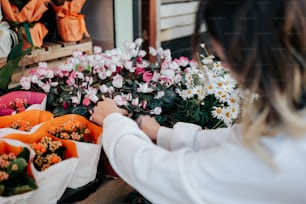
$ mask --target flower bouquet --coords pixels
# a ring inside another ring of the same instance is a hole
[[[205,128],[214,128],[231,126],[239,115],[242,95],[235,82],[216,59],[205,50],[200,56],[200,63],[181,57],[177,59],[172,59],[170,50],[150,48],[149,54],[159,59],[154,63],[146,60],[147,52],[141,49],[142,39],[138,39],[133,42],[126,42],[123,50],[119,49],[107,50],[103,53],[101,48],[94,47],[94,55],[85,55],[77,51],[64,63],[54,70],[48,69],[46,63],[41,63],[39,68],[31,70],[31,76],[21,78],[20,82],[22,89],[40,91],[48,94],[47,108],[56,116],[72,113],[82,115],[88,118],[91,114],[91,109],[95,106],[96,102],[106,97],[113,98],[118,105],[128,109],[132,118],[137,118],[141,113],[153,116],[164,126],[172,127],[178,121],[195,123]]]
[[[0,203],[11,203],[13,204],[22,202],[23,203],[29,203],[29,198],[33,195],[33,191],[38,187],[35,180],[31,170],[30,164],[30,160],[33,156],[34,152],[29,149],[26,145],[20,142],[15,140],[1,139],[0,142]]]
[[[5,18],[18,28],[19,27],[24,34],[24,39],[28,40],[28,43],[32,44],[37,47],[41,47],[43,43],[43,39],[48,31],[42,23],[36,22],[41,18],[43,13],[48,9],[47,4],[48,0],[2,0],[1,3],[3,11]],[[27,37],[27,33],[31,35]]]
[[[0,118],[1,122],[0,127],[0,137],[6,135],[13,133],[28,134],[35,132],[42,123],[49,120],[53,118],[53,114],[52,113],[48,111],[38,110],[29,110],[13,115],[1,116]]]
[[[78,41],[84,38],[83,37],[84,35],[89,38],[89,34],[86,28],[84,17],[84,15],[80,14],[80,12],[86,0],[73,0],[69,1],[65,1],[62,5],[52,4],[52,6],[55,11],[57,18],[58,16],[57,23],[58,31],[60,36],[62,40],[67,41],[73,41],[71,42]]]
[[[73,142],[66,140],[61,140],[55,137],[43,134],[37,131],[34,133],[26,135],[22,134],[11,134],[4,137],[6,139],[11,139],[18,140],[24,143],[29,145],[36,153],[31,164],[32,171],[37,183],[39,187],[33,194],[29,199],[29,203],[42,203],[53,204],[57,202],[64,192],[71,180],[76,168],[78,161],[78,156],[76,146]]]
[[[13,91],[1,96],[0,97],[0,116],[6,115],[10,115],[16,113],[22,112],[26,110],[36,109],[39,110],[45,110],[46,108],[47,95],[44,93],[35,92],[27,91]]]
[[[61,116],[53,119],[46,122],[37,130],[43,134],[48,134],[61,139],[68,140],[73,140],[76,144],[78,155],[79,160],[78,165],[71,181],[68,186],[72,188],[77,188],[85,185],[96,178],[97,168],[101,151],[101,138],[102,128],[89,121],[84,117],[79,115],[73,114],[69,114],[67,115]]]

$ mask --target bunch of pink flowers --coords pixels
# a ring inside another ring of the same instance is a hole
[[[148,53],[141,49],[142,43],[142,39],[138,39],[133,42],[126,42],[123,49],[116,48],[102,52],[102,48],[98,47],[94,47],[94,54],[90,55],[85,55],[78,51],[73,51],[73,56],[64,63],[53,69],[49,69],[46,63],[40,63],[38,68],[31,70],[30,76],[21,78],[20,82],[22,89],[37,91],[48,93],[48,100],[47,105],[55,115],[61,115],[71,113],[76,113],[89,117],[91,109],[98,101],[108,97],[113,98],[118,105],[127,108],[135,118],[140,114],[147,114],[155,116],[162,123],[168,123],[169,127],[175,122],[188,119],[183,117],[181,111],[185,110],[191,111],[189,106],[181,102],[183,101],[190,101],[195,105],[206,104],[205,110],[210,115],[218,120],[225,119],[220,115],[214,113],[218,105],[225,107],[229,105],[230,96],[235,96],[236,101],[235,106],[235,112],[233,112],[232,117],[227,117],[226,126],[231,125],[233,120],[236,119],[239,111],[239,98],[237,93],[233,94],[236,84],[228,75],[221,87],[217,87],[213,77],[206,77],[224,74],[219,62],[215,62],[211,56],[205,56],[202,62],[206,69],[204,74],[196,62],[183,56],[177,59],[172,59],[170,50],[161,48],[157,49],[150,47]],[[215,90],[227,97],[227,100],[223,99],[216,95],[212,99],[220,102],[214,104],[214,109],[209,103],[205,102],[205,97],[209,95],[214,95],[214,91],[209,89],[209,85],[214,85]],[[157,63],[146,60],[146,55],[152,55],[157,59]],[[204,122],[201,117],[194,116],[201,119],[198,123]],[[221,75],[214,79],[222,80]],[[215,67],[213,70],[207,67]]]

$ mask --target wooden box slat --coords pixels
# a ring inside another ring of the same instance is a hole
[[[186,14],[188,15],[172,16],[174,17],[164,18],[160,19],[160,29],[162,30],[171,28],[181,26],[189,25],[193,25],[195,22],[195,14]]]
[[[86,39],[79,42],[68,42],[70,43],[62,42],[48,43],[42,48],[34,50],[31,54],[26,56],[21,60],[20,65],[20,66],[24,66],[36,64],[43,61],[47,62],[52,60],[56,60],[71,56],[73,51],[76,50],[90,54],[92,53],[92,42],[90,39]]]
[[[191,1],[193,2],[180,3],[176,3],[161,5],[160,12],[160,18],[183,15],[187,14],[196,13],[198,7],[199,1]]]
[[[87,54],[92,54],[93,47],[91,39],[84,39],[77,42],[45,42],[42,48],[36,49],[33,50],[30,55],[25,56],[19,63],[20,68],[16,69],[12,76],[11,81],[9,87],[13,87],[17,85],[21,77],[28,75],[29,68],[36,68],[39,62],[48,62],[48,68],[53,68],[66,61],[70,57],[71,57],[74,50],[77,50]],[[0,69],[6,62],[6,58],[0,58]]]
[[[21,60],[19,64],[21,67],[24,66],[35,66],[37,63],[45,61],[44,62],[58,61],[58,60],[72,56],[72,52],[75,50],[78,50],[87,54],[91,54],[92,52],[92,41],[89,39],[85,39],[77,42],[47,42],[41,47],[43,48],[34,49],[31,53],[31,54],[26,56]],[[6,58],[0,58],[0,67],[2,67],[6,62]]]

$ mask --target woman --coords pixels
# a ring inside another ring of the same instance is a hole
[[[304,0],[255,1],[257,0],[231,1],[212,0],[207,2],[204,11],[200,5],[199,15],[204,14],[205,21],[212,40],[213,48],[235,78],[244,88],[259,94],[260,98],[253,106],[248,116],[243,118],[242,123],[231,128],[212,130],[203,130],[198,126],[192,124],[182,123],[176,123],[172,129],[162,127],[153,119],[147,116],[143,116],[138,119],[138,124],[125,116],[126,111],[117,107],[110,98],[98,103],[92,116],[93,121],[103,125],[103,146],[112,166],[122,179],[131,185],[153,203],[216,203],[237,204],[242,203],[281,204],[306,203],[306,144],[305,99],[306,19],[305,13],[306,5]],[[150,140],[156,140],[156,145]]]

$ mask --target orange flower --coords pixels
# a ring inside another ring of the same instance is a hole
[[[34,149],[35,152],[43,154],[44,153],[47,151],[46,147],[40,143],[34,143],[30,146]]]
[[[9,174],[8,173],[4,171],[0,171],[0,182],[7,180],[9,178]]]
[[[21,120],[16,120],[18,121],[14,121],[10,126],[12,128],[17,129],[23,131],[30,131],[32,128],[29,121]]]
[[[62,159],[57,155],[53,155],[50,159],[50,163],[53,164],[60,162]]]
[[[48,131],[51,135],[58,137],[62,139],[72,140],[79,141],[91,142],[90,134],[90,130],[87,127],[87,125],[81,122],[71,119],[69,119],[62,123],[60,127],[56,127],[52,126]]]
[[[29,145],[35,150],[36,154],[33,161],[34,165],[37,170],[42,171],[48,168],[52,165],[58,163],[64,159],[64,157],[59,156],[63,154],[62,150],[66,151],[64,146],[64,150],[59,148],[63,148],[63,143],[59,140],[53,140],[53,138],[48,136],[43,136],[38,143],[34,143]]]
[[[60,138],[65,139],[69,139],[70,137],[70,135],[69,134],[65,132],[61,132],[60,134]]]
[[[24,99],[16,98],[15,101],[11,102],[9,102],[10,105],[12,109],[13,109],[18,112],[22,112],[25,111],[26,107],[28,106],[27,101],[28,100]]]
[[[47,131],[52,135],[56,135],[58,131],[58,128],[54,126],[50,127],[51,128]]]

